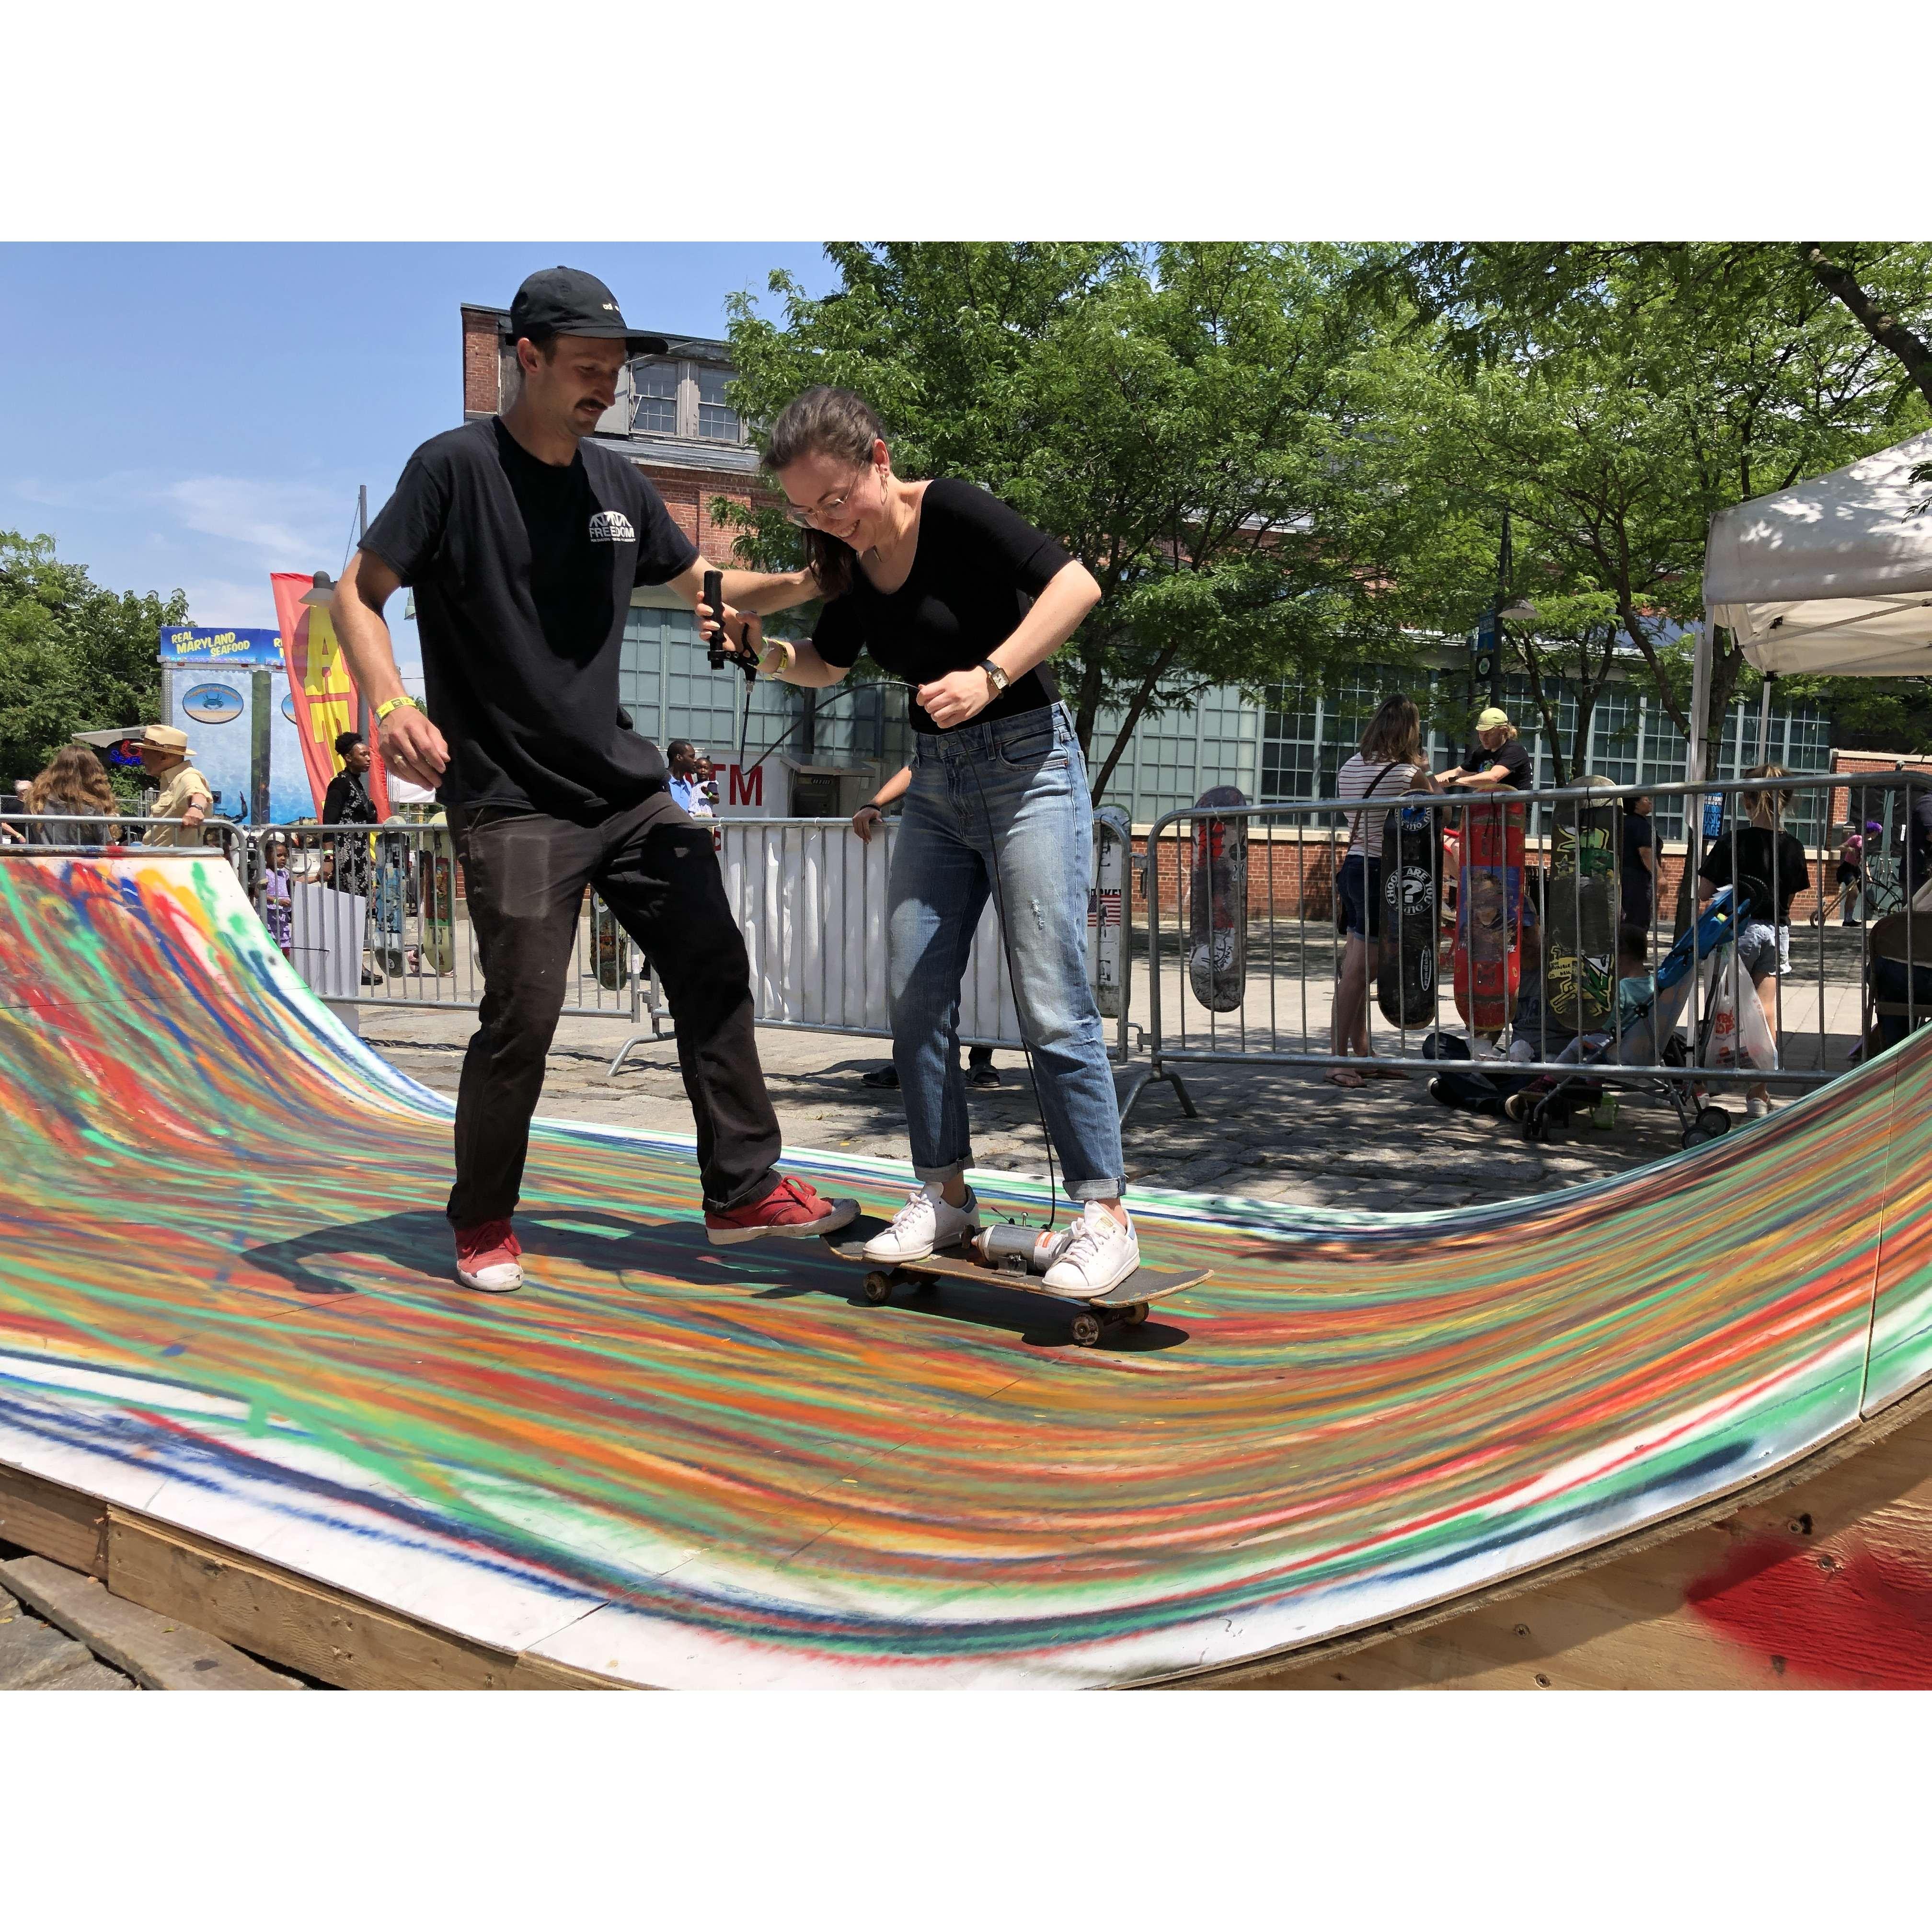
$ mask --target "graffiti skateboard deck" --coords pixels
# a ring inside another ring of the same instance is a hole
[[[1456,1005],[1465,1022],[1474,1031],[1494,1033],[1507,1026],[1514,1012],[1520,970],[1525,810],[1522,805],[1505,802],[1508,794],[1479,794],[1463,808],[1462,861],[1458,880],[1454,985]]]
[[[1610,1027],[1616,996],[1618,847],[1618,808],[1612,801],[1596,807],[1578,802],[1558,807],[1545,908],[1544,986],[1550,1016],[1565,1031],[1577,1034],[1602,1031]],[[1609,780],[1588,775],[1576,781],[1579,787],[1608,788]]]
[[[1193,820],[1190,897],[1189,980],[1196,1000],[1212,1011],[1228,1012],[1240,1007],[1245,988],[1246,917],[1247,826],[1246,819],[1208,817]],[[1197,810],[1245,806],[1248,801],[1238,788],[1219,786],[1204,791],[1196,802]]]
[[[1043,1276],[1025,1269],[987,1263],[970,1249],[938,1251],[916,1262],[886,1264],[869,1261],[863,1253],[864,1245],[889,1225],[877,1217],[862,1216],[835,1234],[824,1237],[826,1246],[839,1260],[868,1270],[862,1292],[875,1305],[889,1300],[894,1287],[905,1284],[928,1292],[943,1279],[1007,1288],[1053,1300],[1071,1311],[1072,1339],[1081,1346],[1094,1346],[1109,1324],[1138,1325],[1146,1319],[1150,1303],[1206,1281],[1210,1270],[1178,1271],[1141,1268],[1102,1296],[1089,1300],[1064,1296],[1046,1287]]]
[[[1396,1027],[1413,1027],[1434,1018],[1436,1003],[1442,868],[1436,813],[1425,806],[1392,807],[1385,815],[1382,844],[1381,906],[1378,937],[1378,1002],[1384,1018]]]
[[[1118,1018],[1123,1011],[1124,990],[1123,940],[1126,887],[1132,842],[1127,813],[1111,806],[1096,811],[1093,878],[1088,910],[1088,971],[1099,1012],[1106,1018]],[[1110,829],[1104,836],[1096,829],[1103,824]]]

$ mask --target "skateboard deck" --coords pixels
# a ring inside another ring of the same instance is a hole
[[[1210,1270],[1176,1271],[1141,1268],[1103,1296],[1088,1300],[1061,1295],[1046,1288],[1042,1275],[987,1263],[971,1250],[939,1250],[920,1261],[884,1264],[864,1256],[863,1245],[888,1226],[884,1220],[862,1215],[833,1235],[823,1237],[828,1249],[839,1260],[868,1270],[863,1288],[867,1300],[880,1304],[889,1299],[893,1286],[904,1283],[928,1290],[940,1280],[958,1280],[1038,1295],[1067,1308],[1073,1316],[1073,1339],[1082,1346],[1092,1346],[1110,1323],[1139,1325],[1152,1302],[1207,1280]]]
[[[1102,1017],[1118,1018],[1123,1010],[1123,945],[1125,892],[1132,843],[1128,815],[1118,807],[1108,806],[1095,813],[1096,824],[1103,822],[1112,828],[1112,836],[1095,837],[1093,877],[1088,910],[1089,978],[1094,988],[1096,1006]]]
[[[1226,1012],[1239,1008],[1244,993],[1246,926],[1247,825],[1245,818],[1204,818],[1194,820],[1190,894],[1189,981],[1196,1000],[1212,1011]],[[1196,802],[1196,809],[1246,806],[1245,796],[1234,787],[1216,787],[1204,792]]]
[[[1479,1032],[1500,1032],[1513,1016],[1519,976],[1525,810],[1521,805],[1504,802],[1508,794],[1479,794],[1463,808],[1462,862],[1458,882],[1454,984],[1456,1008],[1467,1025]]]
[[[1392,1025],[1406,1028],[1433,1019],[1436,1010],[1442,866],[1436,813],[1426,806],[1392,807],[1385,815],[1382,838],[1377,1000],[1383,1016]]]
[[[1604,1031],[1610,1027],[1616,994],[1616,934],[1618,895],[1618,810],[1614,802],[1594,807],[1574,802],[1558,808],[1546,901],[1545,988],[1550,1017],[1565,1031],[1578,1034]],[[1576,782],[1580,787],[1608,787],[1609,780],[1588,775]]]

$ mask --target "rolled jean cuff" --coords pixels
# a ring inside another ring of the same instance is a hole
[[[968,1168],[977,1164],[970,1153],[960,1161],[940,1166],[922,1167],[915,1163],[913,1169],[916,1179],[924,1185],[942,1184],[956,1178],[963,1178]]]
[[[1064,1190],[1070,1198],[1082,1202],[1090,1201],[1108,1201],[1123,1197],[1125,1192],[1125,1180],[1114,1180],[1096,1179],[1068,1184]]]

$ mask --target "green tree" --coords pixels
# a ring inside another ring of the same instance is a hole
[[[775,275],[782,321],[762,317],[748,297],[734,305],[734,402],[750,420],[768,419],[797,391],[819,381],[859,388],[881,412],[904,474],[952,473],[983,484],[1060,538],[1100,584],[1102,600],[1063,652],[1058,668],[1085,750],[1105,708],[1120,715],[1113,754],[1093,776],[1098,797],[1138,722],[1219,683],[1255,692],[1283,676],[1322,675],[1371,650],[1387,658],[1406,652],[1398,587],[1407,521],[1388,491],[1397,452],[1378,431],[1387,382],[1388,325],[1346,290],[1354,260],[1338,250],[1223,244],[1136,248],[1113,244],[899,244],[831,247],[842,285],[820,301]],[[770,512],[746,518],[740,555],[769,565],[796,558],[789,528]]]
[[[165,598],[154,593],[113,593],[93,583],[85,566],[59,561],[52,537],[0,531],[0,778],[32,776],[75,731],[152,722],[159,717],[160,672],[155,645],[160,627],[187,620],[187,599],[178,589]]]
[[[1553,590],[1607,598],[1628,651],[1646,665],[1662,708],[1688,737],[1690,728],[1686,681],[1656,620],[1694,620],[1702,614],[1701,572],[1709,518],[1719,509],[1852,460],[1916,427],[1924,407],[1892,356],[1811,280],[1789,277],[1771,291],[1711,284],[1700,302],[1664,297],[1642,262],[1628,272],[1612,256],[1584,299],[1493,320],[1479,356],[1465,355],[1475,322],[1438,322],[1438,356],[1430,371],[1424,466],[1432,488],[1466,515],[1474,508],[1496,518],[1506,502],[1528,540],[1528,577],[1540,572]],[[1735,640],[1714,653],[1712,718],[1722,718],[1743,667]]]

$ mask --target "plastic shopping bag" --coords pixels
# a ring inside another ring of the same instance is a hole
[[[1738,966],[1735,950],[1730,950],[1712,959],[1706,968],[1704,988],[1705,1010],[1710,1016],[1710,1027],[1699,1064],[1715,1070],[1772,1071],[1778,1066],[1777,1050],[1756,988]]]

